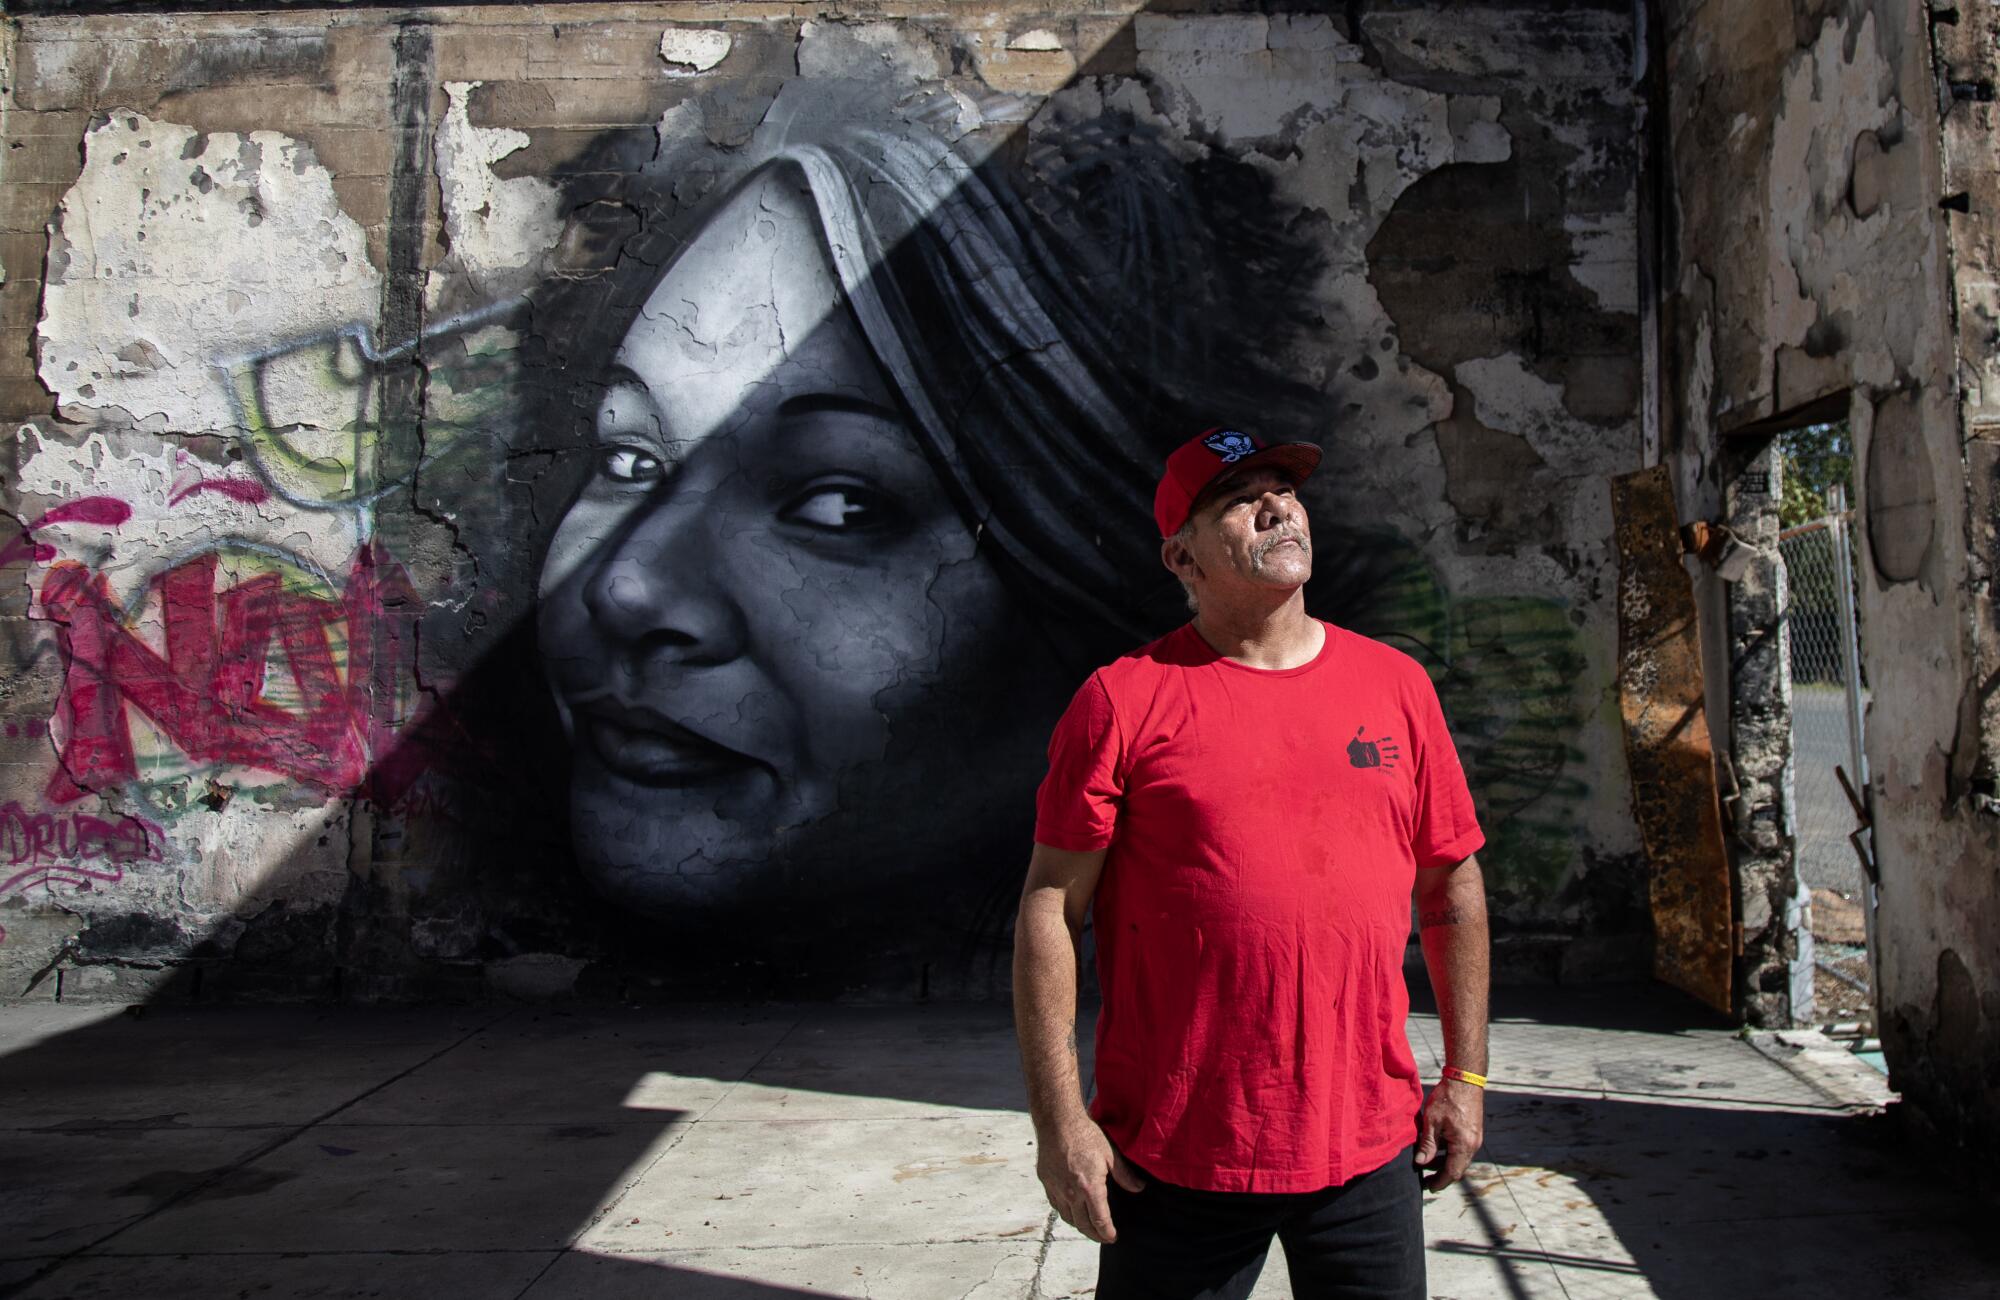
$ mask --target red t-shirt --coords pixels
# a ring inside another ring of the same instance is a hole
[[[1327,623],[1321,653],[1297,669],[1259,670],[1219,656],[1189,624],[1095,672],[1077,693],[1050,741],[1050,770],[1038,792],[1036,841],[1068,851],[1109,850],[1092,906],[1102,1004],[1096,1031],[1096,1091],[1089,1111],[1123,1153],[1166,1182],[1213,1191],[1302,1192],[1337,1184],[1380,1167],[1413,1140],[1422,1091],[1405,1031],[1409,997],[1402,970],[1416,869],[1458,863],[1485,842],[1435,691],[1422,666],[1397,650]]]

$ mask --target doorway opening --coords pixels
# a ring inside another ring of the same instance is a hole
[[[1869,690],[1861,660],[1851,493],[1852,449],[1845,420],[1803,425],[1777,433],[1774,450],[1782,460],[1779,546],[1783,583],[1783,647],[1791,709],[1791,756],[1785,800],[1803,908],[1801,943],[1811,944],[1813,1021],[1865,1051],[1876,1050],[1874,1001],[1874,868],[1862,793],[1867,784],[1864,731]]]

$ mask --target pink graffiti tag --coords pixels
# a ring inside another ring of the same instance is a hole
[[[86,880],[115,881],[121,878],[119,864],[142,860],[161,861],[164,830],[150,822],[128,814],[109,819],[82,812],[33,812],[12,801],[0,808],[0,863],[24,869],[0,882],[0,895],[42,878],[75,883]]]
[[[95,496],[75,499],[49,510],[28,527],[28,532],[59,524],[77,522],[115,528],[128,521],[133,513],[130,505],[117,497]]]
[[[229,477],[216,479],[199,479],[175,491],[168,502],[170,508],[193,496],[206,492],[216,493],[237,502],[255,505],[267,501],[270,494],[262,485],[252,480]]]
[[[126,705],[144,714],[192,761],[265,769],[331,792],[355,791],[368,781],[371,756],[389,752],[398,718],[399,684],[414,679],[413,621],[421,608],[405,572],[365,544],[355,557],[341,598],[326,599],[289,589],[280,574],[261,575],[217,592],[217,557],[211,554],[188,561],[152,579],[164,620],[164,656],[128,630],[103,578],[67,560],[51,566],[42,589],[42,606],[59,629],[66,676],[57,714],[63,739],[60,764],[46,787],[51,802],[66,804],[97,788],[138,779]],[[272,646],[280,647],[302,706],[296,712],[263,698]],[[345,624],[345,680],[339,670],[328,628]],[[399,784],[415,775],[397,771]]]
[[[0,863],[20,869],[0,881],[0,897],[41,884],[64,885],[86,890],[99,883],[118,883],[123,879],[123,863],[145,860],[161,861],[164,830],[149,821],[125,814],[111,820],[80,811],[56,814],[29,811],[11,800],[0,811]],[[0,927],[0,943],[5,941],[6,931]]]
[[[32,534],[36,529],[68,523],[83,523],[115,528],[129,520],[133,509],[125,502],[114,497],[96,496],[72,500],[50,510],[25,527],[19,536],[0,549],[0,566],[25,558],[44,563],[54,560],[58,553],[54,546],[33,540]]]

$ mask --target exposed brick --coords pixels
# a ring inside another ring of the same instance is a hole
[[[37,373],[33,347],[35,322],[31,320],[23,324],[6,323],[7,337],[4,343],[0,343],[0,379],[13,380],[34,380]]]
[[[481,30],[476,28],[448,28],[437,31],[433,51],[434,74],[438,81],[491,81],[518,80],[527,76],[529,37],[518,32]]]
[[[0,154],[0,183],[53,183],[67,185],[81,172],[81,137],[66,137],[54,135],[10,136]]]
[[[326,64],[331,79],[340,84],[389,83],[395,76],[394,25],[369,16],[355,15],[329,26],[326,32],[327,52]]]
[[[337,176],[356,177],[377,177],[390,175],[393,167],[397,144],[397,133],[384,129],[315,126],[301,130],[298,135],[309,144],[319,163]]]
[[[41,40],[30,34],[18,47],[16,97],[29,108],[145,108],[164,96],[189,87],[225,82],[239,86],[327,81],[327,41],[322,33],[240,30],[203,37],[182,33],[160,38],[136,38],[123,34],[83,40]]]
[[[0,420],[10,425],[24,420],[51,415],[54,406],[53,399],[36,380],[24,378],[0,377]]]
[[[146,968],[103,965],[67,966],[59,971],[59,1001],[80,1003],[128,1003],[169,1004],[185,1002],[190,996],[192,968]]]
[[[301,136],[319,127],[381,129],[390,121],[390,98],[387,84],[374,83],[351,86],[289,86],[282,88],[231,85],[205,86],[162,98],[149,115],[208,131],[247,132],[266,129]]]
[[[1129,76],[1137,71],[1137,49],[1135,36],[1130,19],[1122,16],[1113,18],[1087,18],[1076,21],[1074,50],[1087,75],[1106,76],[1110,75]]]
[[[97,115],[85,110],[63,110],[37,111],[11,106],[7,113],[7,138],[11,140],[47,136],[80,139]]]
[[[34,359],[34,337],[39,318],[38,294],[0,294],[0,306],[4,306],[5,319],[0,324],[7,334],[5,345],[0,347],[0,357],[4,357],[5,365],[0,367],[0,377],[10,381],[31,381],[39,388]],[[48,400],[46,392],[38,392],[30,405],[46,408]]]
[[[530,44],[526,51],[528,73],[537,77],[555,76],[578,79],[651,77],[662,78],[666,70],[658,55],[664,24],[611,24],[556,24],[551,39]]]
[[[0,230],[0,266],[5,268],[8,286],[37,283],[41,277],[46,249],[46,236],[39,231],[14,231]],[[4,288],[0,288],[0,294],[4,294]]]
[[[651,125],[663,110],[685,92],[662,78],[643,79],[622,78],[575,81],[556,79],[488,83],[471,94],[468,117],[475,125],[526,128],[541,126],[576,128]]]
[[[981,78],[997,89],[1026,94],[1049,94],[1059,89],[1074,76],[1077,64],[1073,55],[1067,50],[1043,51],[1018,51],[998,49],[984,52],[977,61]]]
[[[344,211],[365,229],[372,230],[388,221],[389,186],[386,178],[378,176],[336,176],[331,180],[335,196]]]
[[[48,224],[68,187],[58,183],[0,183],[0,231],[43,231]]]
[[[70,39],[41,39],[36,37],[37,24],[29,24],[15,45],[11,92],[15,103],[32,110],[71,110],[90,107],[93,102],[86,70],[93,61],[94,44]]]
[[[493,165],[495,174],[502,177],[528,176],[555,177],[602,169],[606,160],[625,160],[628,165],[650,159],[657,147],[657,134],[652,126],[605,130],[567,130],[559,128],[536,128],[528,132],[531,143]]]

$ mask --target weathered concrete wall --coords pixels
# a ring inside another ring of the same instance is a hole
[[[7,597],[0,975],[7,996],[616,994],[653,988],[900,995],[997,987],[1047,727],[1090,665],[1175,621],[1146,511],[1158,456],[1214,419],[1321,440],[1314,609],[1419,654],[1436,675],[1486,818],[1503,971],[1577,979],[1643,971],[1647,920],[1616,712],[1608,478],[1640,463],[1631,31],[1624,5],[1310,6],[1278,13],[1023,5],[665,5],[16,18],[8,28],[0,186],[0,411],[9,421]]]
[[[1925,751],[1906,749],[1895,771],[1907,792],[1887,831],[1895,848],[1926,868],[1906,904],[1884,915],[1883,1009],[1901,1083],[1949,1135],[1990,1152],[2000,1150],[2000,797],[2000,600],[2000,346],[2000,168],[1993,147],[1997,125],[1994,88],[2000,77],[2000,16],[1990,7],[1967,6],[1936,18],[1932,31],[1943,118],[1942,221],[1950,257],[1958,387],[1953,436],[1915,441],[1870,465],[1867,479],[1881,524],[1875,568],[1892,592],[1893,610],[1913,612],[1920,628],[1970,639],[1939,666],[1954,674],[1933,684]]]
[[[1868,789],[1879,878],[1879,1005],[1895,1083],[1951,1127],[2000,1135],[1993,1080],[2000,1057],[1999,823],[1991,800],[1994,757],[1991,456],[1980,459],[1990,399],[1993,172],[1990,97],[1993,46],[1983,10],[1961,6],[1938,14],[1912,3],[1678,4],[1666,9],[1674,192],[1678,211],[1671,438],[1687,518],[1724,518],[1768,530],[1775,510],[1756,473],[1768,468],[1767,427],[1805,413],[1848,419],[1855,449],[1864,671],[1873,696],[1867,712]],[[1731,591],[1707,590],[1718,661],[1732,665],[1747,958],[1754,1016],[1777,1021],[1790,1013],[1783,909],[1796,884],[1781,834],[1787,737],[1769,722],[1786,707],[1771,566],[1763,563]],[[1933,68],[1933,22],[1945,51],[1943,76]]]
[[[1724,521],[1763,550],[1743,580],[1726,585],[1708,571],[1698,576],[1711,688],[1731,726],[1716,729],[1738,879],[1743,1005],[1754,1022],[1779,1024],[1810,1016],[1807,937],[1789,836],[1790,684],[1783,648],[1781,577],[1775,546],[1782,466],[1769,452],[1769,429],[1808,412],[1853,421],[1857,443],[1865,444],[1874,401],[1898,391],[1931,392],[1934,416],[1948,418],[1948,323],[1933,309],[1943,274],[1925,158],[1936,156],[1923,93],[1929,72],[1921,25],[1900,5],[1739,9],[1688,3],[1664,9],[1674,230],[1666,443],[1677,473],[1683,520]]]

